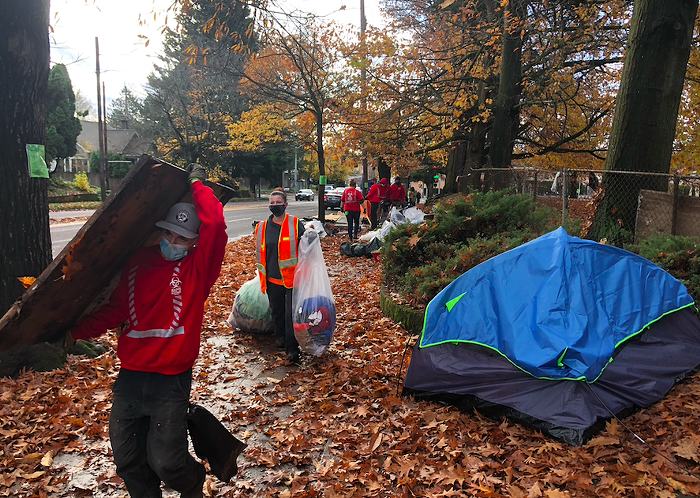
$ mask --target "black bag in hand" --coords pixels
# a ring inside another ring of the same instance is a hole
[[[212,472],[217,478],[224,482],[229,482],[232,477],[236,475],[238,470],[236,460],[239,455],[247,445],[235,438],[217,418],[205,408],[199,405],[190,404],[188,415],[188,428],[195,452],[200,459],[208,461]]]

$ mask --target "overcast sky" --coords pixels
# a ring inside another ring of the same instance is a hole
[[[124,85],[137,94],[143,95],[143,86],[162,48],[160,30],[165,21],[164,9],[174,0],[51,0],[51,62],[66,64],[75,93],[79,90],[96,106],[97,86],[95,74],[95,37],[99,37],[101,78],[106,88],[107,105],[118,96]],[[360,10],[360,0],[294,0],[293,4],[302,10],[324,15],[338,11],[342,5],[347,4],[346,10],[334,17],[339,20],[359,26]],[[379,18],[378,0],[365,0],[366,15],[370,24],[379,24],[373,21]],[[148,22],[144,25],[139,23],[139,16]],[[145,39],[140,36],[149,38],[149,46],[145,47]],[[154,8],[159,14],[154,22]]]

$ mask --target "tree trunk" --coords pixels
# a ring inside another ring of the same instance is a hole
[[[467,151],[467,143],[461,139],[451,147],[448,158],[446,170],[446,177],[444,191],[447,193],[453,193],[458,191],[457,177],[464,175],[464,168]]]
[[[386,162],[384,158],[380,156],[377,162],[377,172],[379,180],[385,178],[389,181],[391,174],[391,168]]]
[[[690,50],[698,0],[637,0],[634,6],[629,38],[605,166],[605,171],[636,171],[669,173],[672,149],[678,112]],[[662,176],[637,176],[606,173],[604,177],[605,197],[598,210],[588,237],[596,240],[607,238],[609,243],[617,245],[633,241],[638,197],[641,189],[667,191],[669,178]]]
[[[29,177],[26,144],[44,144],[47,113],[47,92],[49,69],[49,0],[27,0],[3,3],[3,11],[0,17],[0,121],[0,260],[0,317],[24,291],[16,277],[38,276],[52,260],[48,210],[48,179]]]
[[[326,176],[325,167],[325,159],[323,141],[323,111],[319,109],[316,114],[317,149],[319,172],[320,176]],[[318,202],[318,217],[321,222],[325,222],[325,201],[324,203],[325,186],[319,183]]]
[[[521,0],[511,0],[509,7],[509,12],[504,12],[499,86],[494,109],[494,120],[491,132],[491,143],[489,151],[490,168],[509,168],[511,160],[515,134],[517,130],[519,118],[519,103],[521,91],[522,66],[521,62],[522,42],[521,29],[518,25],[523,17],[521,13]],[[510,175],[489,173],[489,183],[492,188],[497,189],[504,188],[510,184]]]

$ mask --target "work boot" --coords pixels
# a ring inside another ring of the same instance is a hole
[[[285,349],[286,343],[285,338],[283,337],[276,337],[275,341],[275,345],[277,349]]]

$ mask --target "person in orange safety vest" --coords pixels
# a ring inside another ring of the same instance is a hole
[[[266,221],[257,224],[255,231],[257,268],[260,279],[262,292],[267,294],[274,322],[276,347],[285,351],[290,362],[295,363],[299,362],[299,346],[294,334],[292,316],[292,291],[298,256],[298,243],[304,231],[303,223],[296,217],[285,213],[288,204],[285,192],[279,188],[270,193],[269,208],[272,213]]]

